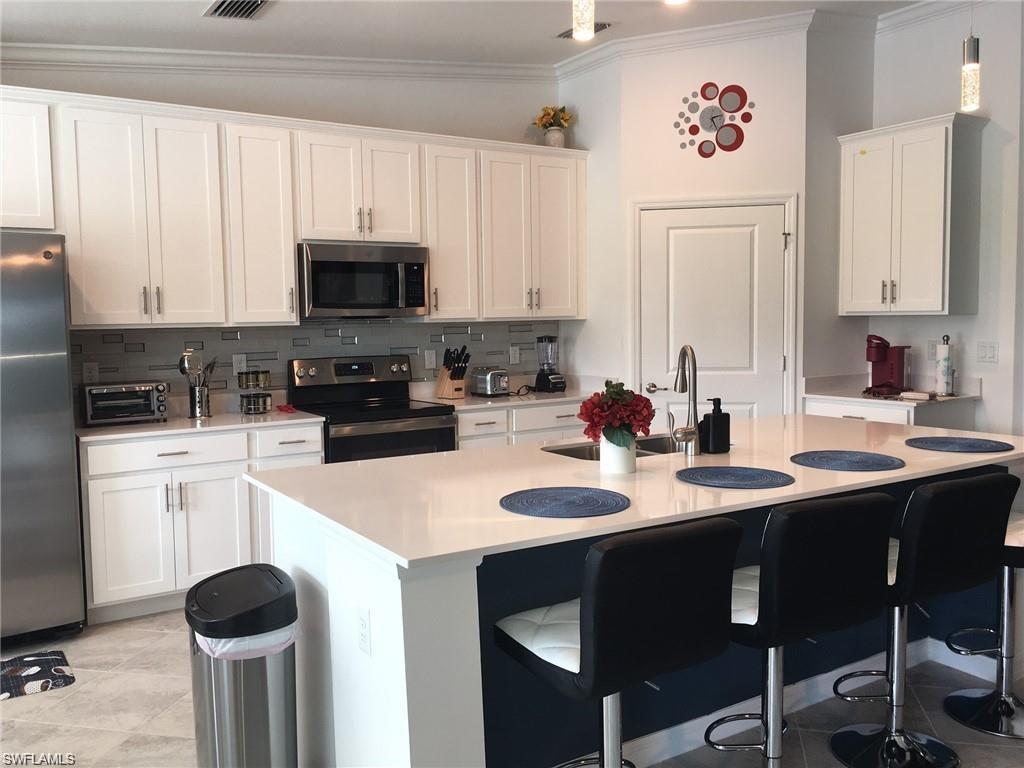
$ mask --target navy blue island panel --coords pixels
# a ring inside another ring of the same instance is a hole
[[[549,766],[596,750],[600,743],[600,702],[577,702],[560,695],[498,649],[493,638],[493,624],[502,617],[531,608],[573,599],[580,595],[584,557],[597,537],[485,557],[478,569],[478,585],[486,760],[488,768],[523,768],[527,766]],[[761,653],[733,644],[724,655],[702,665],[652,680],[659,690],[643,684],[622,692],[623,736],[628,741],[716,711],[760,694]],[[871,622],[786,647],[784,666],[786,685],[816,676],[884,651],[886,626],[883,615]],[[910,610],[910,639],[915,640],[927,636],[942,638],[955,629],[967,626],[992,626],[997,619],[997,588],[994,584],[939,598],[924,605],[929,617],[917,610]],[[757,563],[763,527],[770,509],[762,508],[728,514],[744,526],[737,566]],[[991,466],[913,481],[891,484],[875,488],[895,496],[902,509],[917,484],[1007,469]],[[858,714],[851,709],[852,723]]]

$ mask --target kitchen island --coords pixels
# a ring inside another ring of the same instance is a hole
[[[599,464],[550,453],[532,445],[403,457],[253,473],[246,478],[272,496],[275,563],[294,576],[298,591],[301,632],[297,651],[301,765],[478,766],[502,762],[486,739],[512,735],[520,742],[542,739],[523,719],[500,714],[504,692],[488,678],[494,665],[488,644],[495,603],[520,609],[543,603],[537,595],[568,597],[577,585],[546,577],[545,563],[555,562],[561,573],[580,573],[587,541],[618,532],[730,513],[745,523],[748,549],[759,541],[762,511],[783,502],[879,487],[902,488],[927,478],[1024,460],[1024,438],[807,416],[779,416],[734,423],[731,453],[693,457],[676,454],[641,457],[636,475],[603,476]],[[528,488],[567,485],[602,487],[627,495],[632,506],[614,515],[577,519],[532,518],[505,512],[497,501],[507,493]],[[678,468],[718,463],[781,470],[796,478],[791,486],[757,491],[712,489],[685,484],[674,478]],[[841,472],[804,468],[788,461],[793,453],[821,449],[865,450],[896,456],[907,462],[901,469],[882,472]],[[944,434],[990,436],[1013,444],[1013,450],[996,454],[942,453],[906,447],[907,437]],[[695,700],[711,692],[699,688],[681,693]],[[868,657],[882,648],[880,642],[851,659]],[[628,698],[623,706],[628,737],[630,710]]]

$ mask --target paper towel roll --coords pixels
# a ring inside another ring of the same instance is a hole
[[[952,345],[948,344],[936,344],[935,362],[936,392],[940,395],[952,395],[954,392],[954,374],[952,354]]]

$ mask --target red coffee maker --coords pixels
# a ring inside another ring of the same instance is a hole
[[[909,379],[909,358],[907,353],[909,346],[893,346],[883,337],[871,334],[867,336],[866,358],[871,364],[871,385],[864,390],[864,394],[872,397],[893,398],[910,389],[907,383]]]

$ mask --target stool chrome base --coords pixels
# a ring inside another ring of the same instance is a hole
[[[845,727],[833,733],[829,741],[833,755],[843,764],[852,768],[959,768],[960,760],[957,754],[949,747],[936,739],[922,734],[905,731],[889,732],[887,728],[877,725],[855,725]]]
[[[584,766],[603,766],[603,758],[598,756],[594,757],[580,758],[558,764],[553,768],[581,768]],[[636,768],[635,764],[628,760],[622,759],[621,764],[622,768]]]
[[[964,689],[951,694],[944,700],[944,709],[949,716],[966,726],[989,734],[1011,738],[1024,739],[1024,702],[1013,693],[1003,694],[996,690],[984,689]]]

